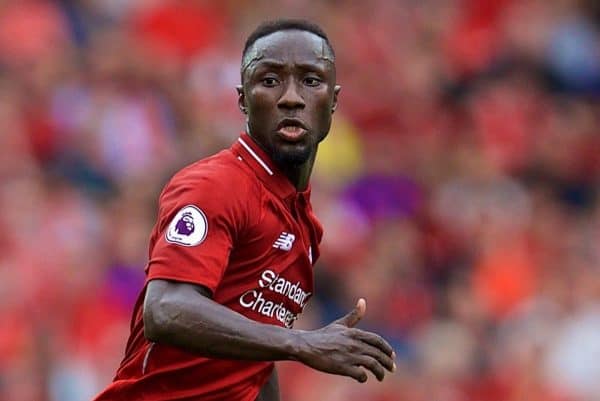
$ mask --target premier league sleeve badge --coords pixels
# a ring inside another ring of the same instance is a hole
[[[171,243],[186,246],[195,246],[201,243],[206,237],[208,226],[207,220],[205,214],[197,207],[193,205],[187,205],[178,212],[170,223],[165,235],[166,240]]]

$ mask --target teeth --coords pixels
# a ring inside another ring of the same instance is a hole
[[[294,132],[292,133],[299,132],[301,129],[301,127],[295,126],[286,126],[282,129],[288,132]]]

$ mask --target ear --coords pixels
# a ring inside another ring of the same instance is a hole
[[[237,85],[236,87],[236,91],[238,95],[238,106],[240,109],[242,113],[247,114],[247,108],[245,102],[245,96],[244,92],[243,87],[242,85]]]
[[[333,114],[337,108],[338,102],[338,96],[341,89],[341,86],[339,85],[335,85],[334,89],[334,93],[333,102],[331,113]]]

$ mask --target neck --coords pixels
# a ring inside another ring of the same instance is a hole
[[[297,191],[304,191],[307,189],[314,164],[316,157],[316,150],[308,160],[304,163],[300,165],[288,166],[278,166],[282,172],[290,181],[293,184]]]
[[[275,163],[279,169],[288,179],[296,189],[298,191],[304,191],[307,189],[316,157],[318,144],[306,162],[298,165],[285,165],[281,163]],[[264,150],[267,154],[269,153],[260,142],[254,139],[255,143]],[[248,123],[246,123],[246,131],[250,137],[254,137],[250,132]]]

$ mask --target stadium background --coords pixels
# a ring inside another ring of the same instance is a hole
[[[317,327],[347,312],[360,295],[368,299],[368,314],[361,326],[382,333],[393,342],[398,354],[398,371],[380,384],[371,377],[367,385],[319,373],[294,363],[281,363],[283,399],[289,401],[589,401],[600,400],[600,212],[598,190],[600,175],[600,8],[595,0],[532,0],[312,1],[84,0],[78,1],[2,0],[0,12],[0,401],[84,401],[108,383],[123,353],[132,305],[143,280],[148,238],[156,213],[156,195],[177,168],[229,145],[243,126],[233,87],[239,82],[239,61],[244,38],[263,18],[281,16],[310,17],[324,26],[336,49],[342,97],[330,138],[322,147],[313,182],[314,205],[326,228],[322,257],[316,269],[318,291],[299,327]]]

